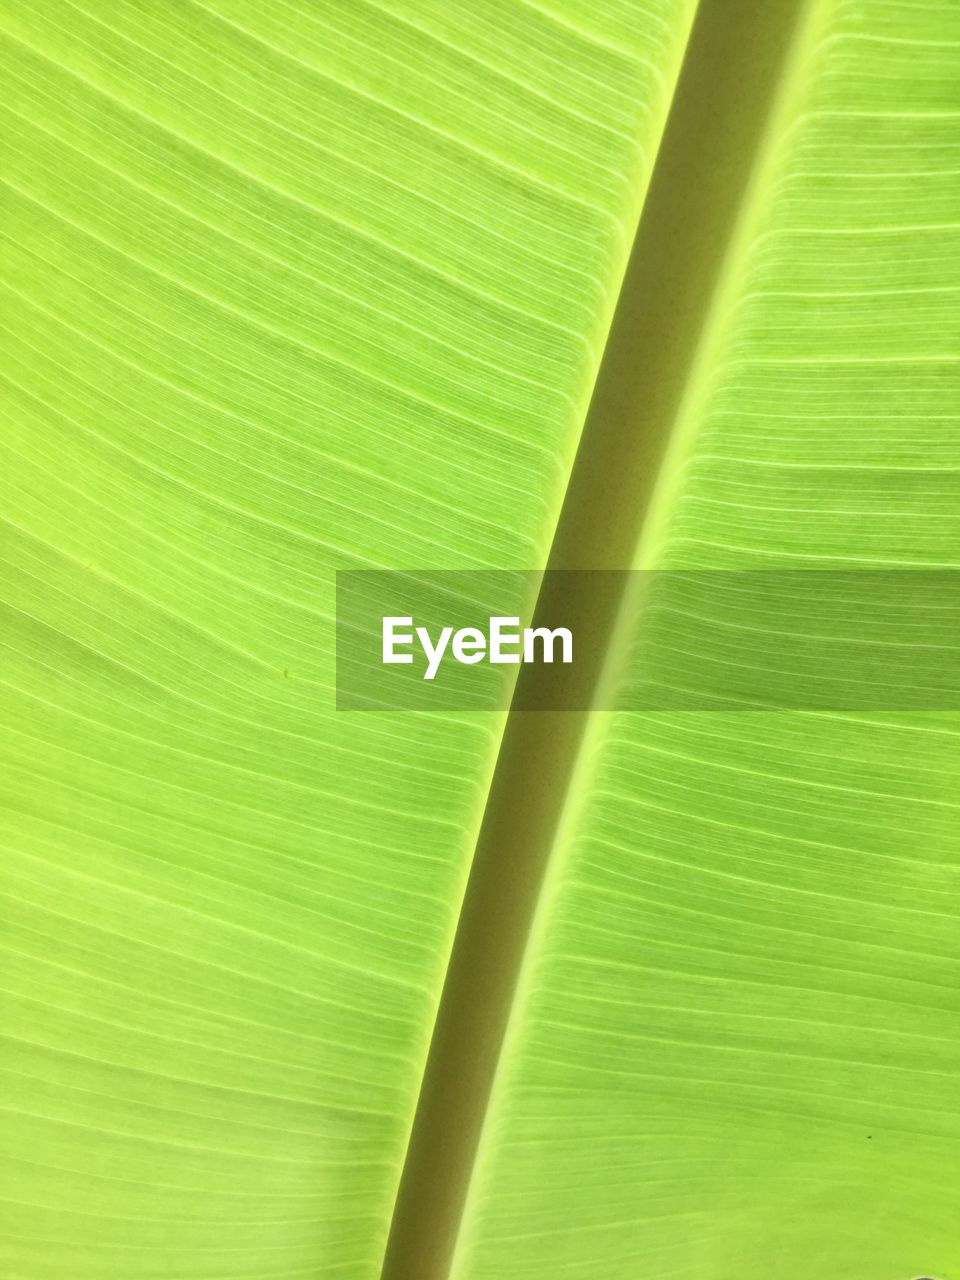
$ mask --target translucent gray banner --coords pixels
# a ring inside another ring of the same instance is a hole
[[[430,572],[350,571],[337,574],[337,707],[342,710],[441,711],[552,710],[701,711],[765,710],[938,711],[960,709],[960,571],[673,570],[649,572]]]

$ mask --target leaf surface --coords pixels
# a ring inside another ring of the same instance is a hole
[[[5,1275],[35,1279],[377,1276],[449,948],[503,718],[339,716],[332,707],[334,570],[367,566],[536,568],[545,555],[692,9],[672,0],[599,10],[491,3],[473,12],[432,3],[14,2],[2,5],[4,523],[2,528],[3,764]]]
[[[618,510],[615,449],[596,476],[588,550],[639,524],[633,567],[690,570],[957,569],[960,558],[958,406],[960,15],[948,0],[804,0],[784,73],[769,89],[736,212],[686,226],[688,159],[661,146],[697,7],[693,0],[275,0],[6,0],[0,6],[3,475],[0,538],[3,964],[3,1270],[15,1280],[397,1280],[387,1247],[416,1113],[456,1086],[429,1045],[471,900],[464,887],[497,795],[496,762],[517,761],[504,786],[521,807],[548,767],[503,748],[517,715],[335,713],[335,571],[349,568],[538,569],[568,534],[574,458],[605,350],[637,351],[630,450],[659,413],[669,448]],[[469,1201],[443,1225],[458,1240],[450,1280],[629,1277],[893,1280],[958,1274],[957,716],[873,711],[597,712],[539,737],[546,756],[583,734],[558,820],[501,1047],[477,1154],[462,1161]],[[617,301],[638,219],[642,252],[721,268],[694,294]],[[628,596],[601,675],[607,692],[642,677],[644,625]],[[642,386],[660,342],[685,329],[695,340],[670,368],[671,390]],[[642,220],[663,190],[657,246]],[[595,459],[587,432],[577,467]]]

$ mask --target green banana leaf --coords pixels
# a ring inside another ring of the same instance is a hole
[[[347,569],[542,569],[570,511],[570,480],[612,322],[620,354],[642,347],[617,296],[657,190],[689,195],[668,124],[706,12],[724,21],[722,0],[614,0],[0,0],[2,79],[0,621],[2,724],[2,1274],[13,1280],[509,1280],[513,1277],[894,1280],[960,1278],[957,717],[949,713],[599,712],[566,719],[579,746],[543,855],[545,868],[474,1153],[462,1162],[467,1199],[440,1227],[450,1247],[421,1272],[387,1243],[437,1229],[402,1180],[445,1062],[430,1050],[473,859],[494,787],[529,793],[540,762],[494,776],[515,715],[346,713],[335,711],[335,571]],[[690,340],[651,493],[617,500],[641,531],[623,569],[955,569],[960,555],[957,292],[960,287],[960,10],[948,0],[774,0],[786,52],[751,127],[745,186],[709,233],[719,272],[682,324]],[[640,627],[626,601],[600,676],[607,689],[628,681]],[[683,259],[692,230],[678,214],[662,252]]]

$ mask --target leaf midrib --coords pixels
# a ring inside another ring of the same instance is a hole
[[[547,570],[621,570],[631,566],[651,514],[681,407],[704,339],[706,320],[741,220],[744,199],[777,103],[781,83],[810,0],[700,0],[592,395],[549,556]],[[522,711],[517,706],[537,706],[546,668],[522,667],[512,709],[507,719],[458,922],[393,1214],[381,1280],[447,1280],[484,1119],[549,858],[591,717],[588,711]],[[563,597],[565,623],[579,636],[591,636],[584,650],[604,654],[622,604],[608,574],[582,574],[576,597]],[[582,684],[574,705],[586,705],[602,674],[600,657],[577,673]],[[556,616],[558,581],[547,575],[534,620]]]

